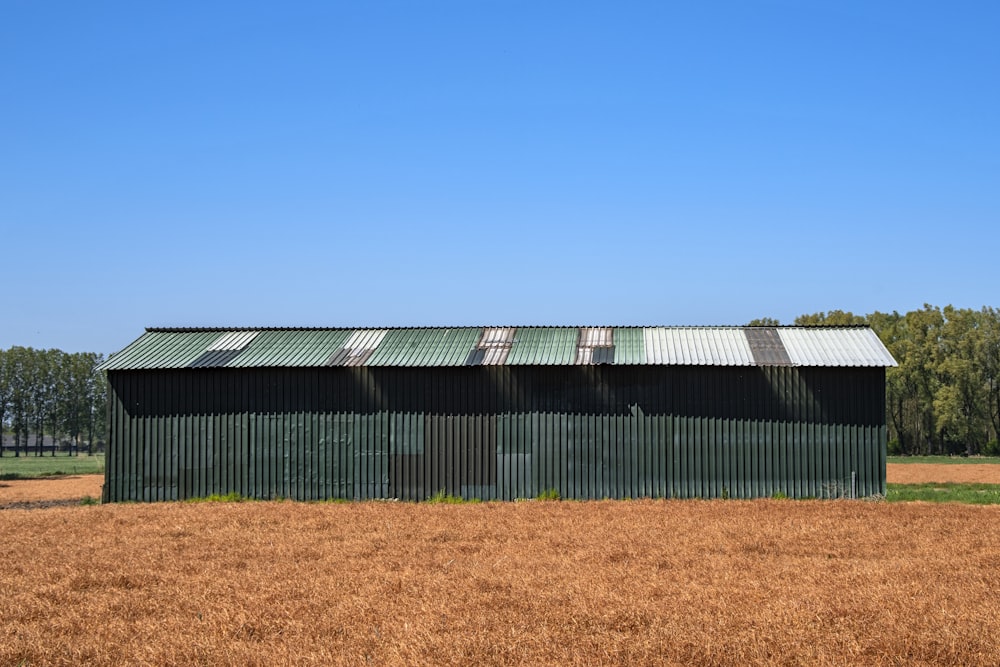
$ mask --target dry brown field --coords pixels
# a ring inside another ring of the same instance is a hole
[[[1000,464],[934,464],[912,463],[897,464],[889,463],[887,467],[887,483],[897,484],[944,483],[950,482],[957,483],[973,483],[1000,484]]]
[[[280,664],[373,664],[1000,665],[1000,507],[847,501],[643,501],[489,503],[456,505],[393,503],[324,504],[283,502],[127,504],[0,510],[0,665],[153,664],[267,665]]]
[[[76,504],[85,497],[100,499],[104,475],[81,475],[75,476],[45,477],[32,479],[0,480],[0,509],[22,506],[29,503],[60,504]]]

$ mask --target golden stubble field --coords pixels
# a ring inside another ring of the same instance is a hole
[[[887,483],[895,484],[943,483],[947,482],[960,483],[973,483],[1000,484],[1000,464],[961,464],[889,463],[887,467]]]
[[[998,665],[1000,655],[1000,507],[831,501],[645,501],[535,502],[444,505],[398,503],[316,504],[277,502],[83,506],[0,510],[0,664],[609,664]]]

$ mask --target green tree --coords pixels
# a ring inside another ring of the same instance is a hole
[[[88,454],[92,454],[95,439],[105,439],[107,432],[107,411],[108,387],[105,373],[97,370],[97,366],[104,362],[104,355],[98,354],[93,357],[90,373],[87,375],[86,392],[87,418],[86,422],[88,435]]]
[[[9,381],[11,422],[14,439],[14,455],[19,457],[22,444],[25,455],[27,454],[27,440],[29,424],[30,406],[30,385],[31,359],[34,349],[15,346],[9,349],[6,354]]]
[[[58,350],[35,350],[32,355],[29,373],[30,380],[29,399],[31,414],[31,422],[34,427],[36,450],[36,457],[43,453],[44,435],[55,408],[57,387],[57,370],[60,364],[60,358],[63,353]],[[55,456],[55,447],[51,454]]]
[[[854,326],[867,324],[867,318],[855,315],[849,311],[833,310],[826,313],[817,313],[809,315],[803,315],[796,318],[794,324],[800,326]]]
[[[980,368],[984,379],[986,398],[986,413],[990,424],[991,438],[995,443],[1000,437],[1000,311],[991,307],[984,307],[982,311],[981,328]]]
[[[2,435],[7,425],[7,417],[10,400],[11,384],[8,355],[5,350],[0,350],[0,456],[3,456],[2,439]]]
[[[941,332],[937,373],[939,380],[933,403],[935,421],[942,445],[952,454],[962,450],[968,455],[978,453],[986,441],[988,428],[985,381],[982,371],[982,355],[983,343],[981,327],[981,313],[968,309],[956,309],[949,305],[942,311],[945,319]]]
[[[59,372],[56,415],[59,431],[69,439],[71,452],[75,453],[79,451],[80,438],[89,422],[91,410],[89,399],[97,355],[92,353],[63,354]]]
[[[922,310],[907,312],[901,324],[901,337],[896,349],[899,382],[897,386],[904,404],[904,417],[899,439],[905,450],[913,453],[934,454],[943,452],[936,437],[937,430],[933,403],[940,381],[937,371],[941,354],[941,340],[944,318],[940,308],[926,304]]]

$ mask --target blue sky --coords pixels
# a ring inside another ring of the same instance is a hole
[[[966,307],[997,306],[1000,182],[1000,3],[847,1],[563,2],[47,2],[8,0],[0,6],[0,270],[4,286],[0,348],[16,345],[109,353],[121,348],[149,326],[320,326],[740,324],[765,315],[790,323],[799,314],[830,310],[905,312],[928,303]]]

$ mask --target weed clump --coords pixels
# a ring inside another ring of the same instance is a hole
[[[237,492],[230,492],[225,494],[213,494],[202,497],[196,497],[187,499],[187,502],[193,503],[204,502],[243,502],[253,500]]]
[[[426,499],[426,503],[441,504],[459,504],[468,502],[460,496],[451,495],[444,490],[446,489],[440,489],[440,490]]]

